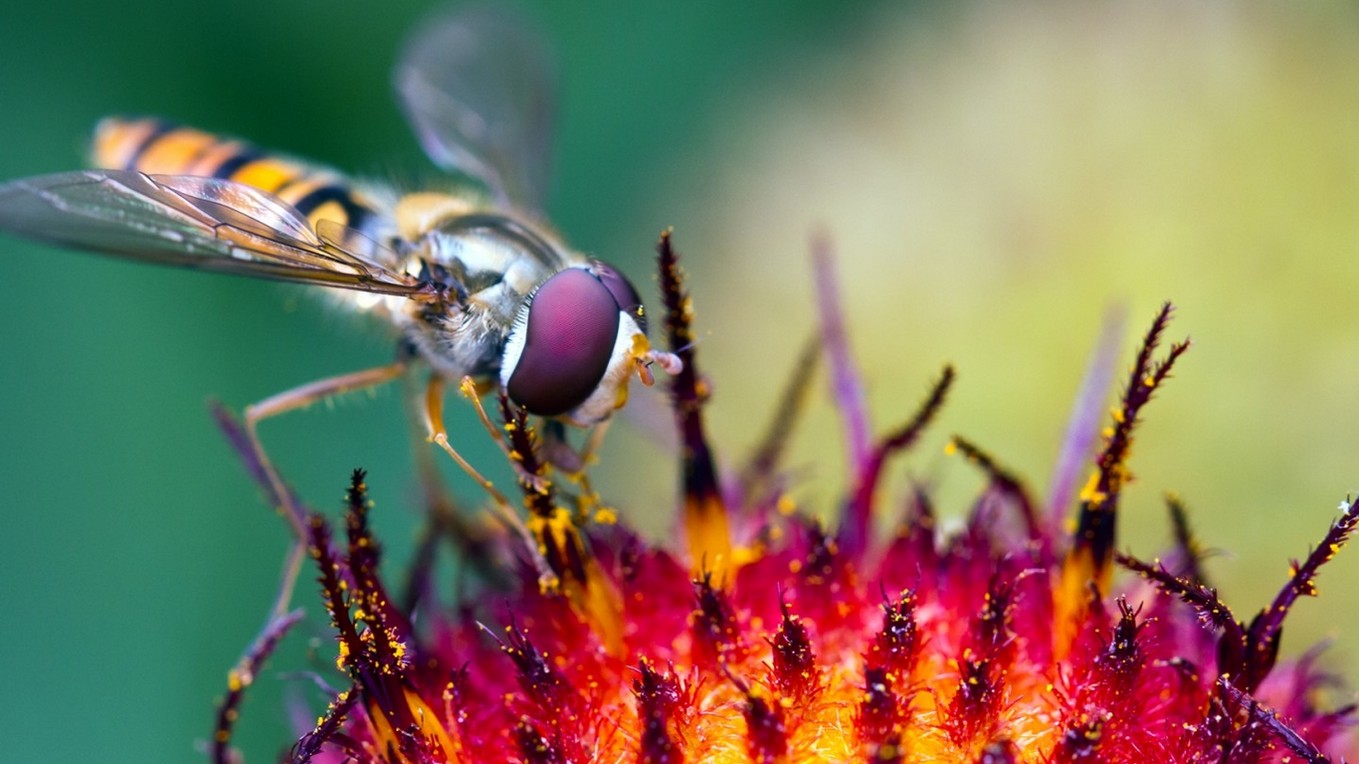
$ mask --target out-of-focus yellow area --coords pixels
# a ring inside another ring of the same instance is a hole
[[[803,338],[816,328],[808,240],[819,229],[835,241],[848,320],[877,425],[883,431],[909,417],[943,362],[956,362],[961,379],[931,437],[893,472],[940,484],[946,514],[961,515],[980,483],[961,459],[944,457],[940,445],[955,431],[977,441],[1044,492],[1077,387],[1107,311],[1122,307],[1127,318],[1119,386],[1137,340],[1164,299],[1179,306],[1167,340],[1192,336],[1194,346],[1148,411],[1130,462],[1136,480],[1124,493],[1119,547],[1149,558],[1168,546],[1170,534],[1161,491],[1181,491],[1206,546],[1227,552],[1207,568],[1241,618],[1249,618],[1287,580],[1288,562],[1321,538],[1344,495],[1359,488],[1359,310],[1359,14],[1344,4],[1182,3],[972,3],[924,12],[884,11],[856,49],[825,58],[822,77],[807,90],[758,92],[715,150],[724,171],[676,165],[678,193],[656,200],[672,223],[696,292],[701,363],[716,382],[710,429],[734,464],[759,434]],[[1298,653],[1322,636],[1340,636],[1330,658],[1359,677],[1358,548],[1344,551],[1321,575],[1322,603],[1303,602],[1292,620],[1284,650]],[[796,437],[794,495],[815,511],[832,514],[843,483],[843,442],[831,402],[822,394]]]

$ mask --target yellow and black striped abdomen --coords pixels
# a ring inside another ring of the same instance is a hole
[[[295,207],[314,225],[322,218],[363,231],[376,211],[345,178],[331,170],[273,154],[248,143],[219,136],[156,119],[129,119],[110,117],[101,121],[96,128],[91,163],[103,169],[131,169],[153,174],[177,174],[221,178],[248,185],[273,194]]]

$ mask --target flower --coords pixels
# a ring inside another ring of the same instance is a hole
[[[1188,762],[1321,761],[1353,749],[1344,733],[1354,709],[1320,709],[1316,691],[1330,681],[1310,654],[1297,661],[1277,661],[1281,627],[1294,600],[1315,594],[1315,576],[1359,523],[1359,511],[1348,498],[1319,546],[1298,563],[1273,602],[1245,621],[1228,609],[1207,582],[1181,501],[1167,497],[1177,543],[1164,560],[1149,562],[1116,552],[1118,508],[1138,419],[1190,343],[1173,343],[1158,357],[1172,307],[1163,305],[1142,342],[1068,528],[1033,499],[1023,482],[972,441],[956,436],[949,446],[986,474],[989,484],[956,533],[941,533],[929,491],[918,487],[886,539],[872,534],[878,484],[888,459],[909,447],[942,407],[955,374],[946,366],[913,418],[880,439],[872,439],[826,256],[818,258],[824,351],[848,433],[854,471],[838,526],[828,529],[788,501],[777,462],[788,428],[776,426],[739,480],[722,481],[704,432],[705,382],[697,370],[690,328],[693,310],[667,233],[659,245],[667,340],[685,362],[671,387],[681,444],[682,544],[653,543],[631,532],[583,488],[574,496],[552,483],[542,441],[525,413],[500,396],[503,445],[518,473],[527,518],[485,543],[504,554],[482,557],[488,576],[510,581],[446,612],[425,604],[397,606],[379,570],[379,548],[369,528],[364,472],[352,474],[342,544],[319,514],[310,523],[311,553],[337,640],[336,666],[349,683],[289,753],[293,762],[416,764],[439,762]],[[778,421],[793,415],[820,353],[814,347],[801,360]],[[224,759],[243,683],[234,679],[219,722],[218,757]],[[267,632],[239,672],[251,676],[290,620]],[[1098,405],[1083,407],[1072,432],[1092,430]]]

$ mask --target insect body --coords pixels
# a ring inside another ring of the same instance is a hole
[[[602,422],[623,403],[631,375],[650,381],[649,363],[673,370],[675,357],[649,350],[642,302],[629,282],[613,267],[570,250],[536,215],[532,192],[544,159],[547,68],[536,40],[498,16],[477,12],[439,20],[415,36],[395,72],[398,97],[431,158],[483,188],[401,194],[356,182],[328,169],[268,153],[248,144],[153,120],[107,119],[97,128],[92,159],[99,169],[30,178],[0,185],[0,228],[33,238],[141,260],[343,289],[354,307],[382,315],[398,328],[404,343],[446,379],[466,376],[503,387],[512,399],[532,412],[582,426]],[[506,63],[488,66],[488,56]]]
[[[627,280],[613,267],[570,250],[540,219],[536,196],[545,175],[550,70],[537,37],[495,10],[477,9],[436,19],[411,38],[394,72],[397,96],[428,156],[460,180],[440,189],[404,194],[352,180],[330,169],[263,151],[249,144],[150,119],[105,119],[97,129],[92,152],[97,169],[33,177],[0,185],[0,231],[136,260],[326,287],[354,308],[386,318],[401,337],[395,362],[298,386],[245,408],[242,427],[223,413],[224,426],[294,532],[270,624],[284,621],[310,536],[306,513],[273,466],[257,434],[259,422],[332,395],[396,380],[421,361],[433,370],[424,400],[430,437],[491,494],[499,518],[535,551],[535,542],[508,502],[450,445],[440,415],[444,380],[472,379],[479,391],[498,386],[520,407],[551,420],[552,463],[574,473],[587,461],[564,444],[558,422],[586,426],[602,423],[623,404],[632,375],[650,385],[652,363],[673,374],[682,366],[677,356],[649,349],[642,301]]]

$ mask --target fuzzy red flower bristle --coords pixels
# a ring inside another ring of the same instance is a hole
[[[443,613],[422,604],[419,625],[387,596],[368,524],[363,473],[351,480],[343,552],[319,515],[311,523],[312,554],[339,645],[338,666],[350,683],[287,755],[292,762],[416,764],[439,762],[1226,762],[1325,761],[1348,752],[1352,709],[1319,710],[1313,692],[1328,679],[1310,660],[1278,661],[1281,624],[1295,599],[1314,594],[1315,574],[1359,524],[1359,511],[1348,500],[1320,546],[1295,567],[1277,598],[1252,619],[1239,621],[1205,580],[1179,499],[1169,500],[1178,542],[1165,561],[1148,562],[1116,553],[1118,509],[1136,424],[1189,343],[1160,348],[1172,309],[1164,305],[1143,340],[1068,532],[998,460],[968,439],[954,438],[950,447],[981,469],[989,484],[956,534],[940,534],[930,494],[917,488],[887,539],[872,534],[883,465],[912,444],[940,410],[956,375],[946,367],[913,417],[880,439],[872,439],[826,256],[819,258],[824,353],[849,437],[853,469],[839,526],[829,529],[783,502],[778,460],[788,428],[775,428],[739,480],[722,480],[702,422],[708,388],[696,365],[691,326],[693,310],[667,233],[659,245],[666,339],[685,364],[670,390],[681,444],[681,543],[649,543],[618,523],[600,521],[587,484],[577,496],[555,487],[532,422],[502,396],[503,438],[525,495],[523,534],[499,538],[511,559],[481,563],[512,572],[508,587]],[[790,415],[805,392],[818,352],[804,354],[784,405]],[[1116,564],[1136,573],[1115,581]]]

